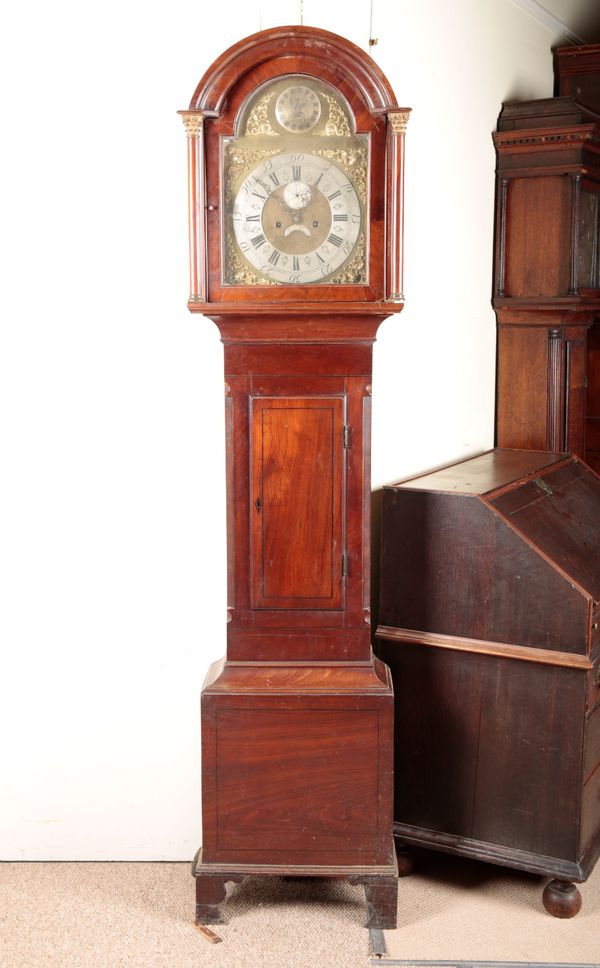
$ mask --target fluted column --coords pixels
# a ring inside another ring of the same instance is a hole
[[[548,380],[547,403],[547,446],[550,451],[559,452],[565,450],[565,418],[566,396],[565,378],[566,346],[561,329],[550,329],[548,333]]]
[[[189,233],[190,295],[190,302],[204,302],[206,298],[206,253],[205,242],[206,236],[205,225],[206,191],[203,155],[203,116],[200,112],[190,111],[180,111],[186,132],[188,148],[188,211]]]
[[[391,302],[403,302],[404,220],[404,158],[405,134],[410,111],[408,108],[389,112],[387,116],[387,171],[389,208],[387,226],[387,250],[386,299]]]

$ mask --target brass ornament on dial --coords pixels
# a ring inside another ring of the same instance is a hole
[[[278,123],[284,130],[293,133],[307,132],[316,125],[321,116],[321,103],[318,95],[314,90],[304,85],[294,85],[287,88],[278,96],[275,106],[275,116]]]

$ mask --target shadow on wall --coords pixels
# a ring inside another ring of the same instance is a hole
[[[579,37],[585,45],[600,44],[600,4],[596,3],[592,5],[597,9],[587,11],[576,18],[568,25],[573,33]],[[528,100],[536,96],[531,90],[527,83],[516,77],[503,98],[503,102],[518,100]],[[554,48],[573,46],[565,40],[556,43]],[[548,97],[557,95],[557,83],[555,78],[555,89],[548,92]]]
[[[595,9],[587,10],[574,20],[570,25],[573,32],[583,39],[585,44],[593,44],[600,43],[600,7],[596,4],[590,3],[590,7],[595,7]]]

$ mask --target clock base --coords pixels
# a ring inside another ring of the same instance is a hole
[[[365,891],[367,918],[365,927],[379,929],[392,929],[396,927],[397,917],[398,870],[395,858],[392,864],[379,867],[300,865],[270,865],[218,864],[204,863],[202,859],[202,847],[191,864],[196,886],[196,924],[216,924],[225,923],[221,907],[226,897],[226,883],[231,882],[241,883],[248,876],[305,877],[312,878],[344,879],[353,885],[363,884]]]

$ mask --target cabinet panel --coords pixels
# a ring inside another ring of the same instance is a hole
[[[569,287],[569,262],[563,255],[568,249],[571,232],[570,214],[571,196],[571,185],[569,175],[554,175],[534,178],[514,178],[510,180],[507,203],[506,280],[506,296],[519,297],[566,295]]]
[[[266,849],[284,852],[314,850],[314,837],[307,837],[307,829],[318,836],[320,847],[335,851],[351,849],[356,838],[372,848],[374,818],[378,818],[378,780],[377,761],[378,713],[376,709],[324,708],[315,700],[307,709],[271,708],[267,700],[261,709],[258,699],[253,709],[228,704],[219,708],[217,716],[217,799],[220,819],[218,827],[218,850],[259,852]],[[241,735],[252,739],[241,746]],[[341,784],[337,776],[345,777]]]
[[[587,361],[587,384],[585,458],[596,472],[600,472],[600,323],[595,323],[589,330]]]
[[[517,447],[545,450],[547,445],[547,396],[548,338],[547,333],[542,327],[499,327],[498,336],[497,392],[497,443],[499,447]]]
[[[401,824],[519,850],[568,859],[577,857],[579,799],[581,787],[581,713],[582,677],[580,672],[445,649],[385,643],[384,656],[395,682],[396,706],[395,819]],[[571,745],[564,742],[565,732],[575,740]]]
[[[582,698],[584,685],[582,672],[576,670],[490,658],[485,662],[486,674],[481,700],[475,812],[472,836],[476,839],[530,852],[569,860],[577,857],[579,825],[579,804],[581,784],[581,752],[583,739]]]
[[[412,490],[413,482],[409,481],[404,486],[386,488],[383,501],[382,576],[379,621],[384,626],[460,636],[539,649],[559,648],[567,652],[586,653],[588,618],[587,601],[554,567],[496,515],[491,513],[475,496]],[[507,493],[505,503],[516,493],[521,496],[522,488]]]
[[[342,605],[343,582],[342,575],[343,528],[342,502],[344,481],[343,466],[343,424],[344,402],[342,398],[273,397],[253,399],[251,415],[252,466],[251,497],[251,543],[253,608],[339,609]]]
[[[597,706],[588,719],[586,725],[586,737],[584,757],[584,765],[583,772],[584,782],[588,782],[592,775],[600,766],[600,706]]]

